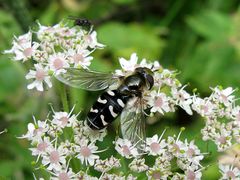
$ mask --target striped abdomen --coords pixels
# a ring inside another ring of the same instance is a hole
[[[122,96],[118,90],[109,91],[111,90],[104,92],[97,100],[92,107],[90,111],[87,116],[87,123],[90,128],[93,129],[97,130],[102,129],[108,125],[110,123],[117,118],[117,117],[122,111],[125,106],[125,105],[130,97],[126,96]]]

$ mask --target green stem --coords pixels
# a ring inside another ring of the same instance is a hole
[[[120,161],[122,165],[122,168],[124,169],[122,169],[125,175],[127,174],[128,170],[127,163],[125,159],[123,158],[125,157],[121,157],[121,161]]]
[[[58,82],[59,86],[57,87],[59,87],[59,91],[61,99],[62,105],[63,105],[63,109],[65,112],[69,112],[69,109],[67,97],[66,89],[65,85],[61,84],[63,83]]]
[[[63,106],[63,109],[64,111],[69,113],[70,112],[69,109],[68,101],[67,97],[67,93],[65,85],[58,81],[57,83],[59,92],[60,94],[61,101]],[[71,164],[73,169],[77,171],[78,171],[80,167],[79,166],[79,160],[77,160],[74,158],[72,159],[71,160]],[[68,129],[64,131],[63,135],[65,140],[67,140],[67,138],[70,142],[71,141],[71,137],[70,134],[71,134],[68,130]]]

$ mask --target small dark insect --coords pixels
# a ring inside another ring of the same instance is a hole
[[[91,91],[106,90],[99,97],[93,105],[87,116],[86,120],[89,127],[94,130],[98,130],[102,129],[107,126],[121,114],[121,128],[122,134],[125,139],[129,139],[133,143],[137,143],[141,140],[145,140],[145,118],[143,108],[142,93],[146,90],[150,90],[154,84],[153,73],[150,69],[144,67],[138,67],[130,76],[119,76],[109,73],[105,73],[95,72],[84,69],[69,68],[66,73],[57,76],[57,79],[70,86],[88,90]],[[117,87],[113,90],[107,89],[114,84]]]
[[[80,26],[84,27],[89,28],[92,26],[92,22],[91,24],[90,20],[86,19],[82,19],[77,17],[69,16],[68,19],[74,20],[74,25],[76,26]]]

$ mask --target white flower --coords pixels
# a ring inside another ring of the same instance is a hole
[[[148,63],[146,59],[142,59],[142,60],[139,65],[141,67],[145,67],[152,70],[152,71],[156,71],[156,70],[160,69],[161,66],[158,61],[154,61],[153,63]]]
[[[231,180],[235,179],[237,180],[237,179],[239,180],[240,178],[240,171],[237,167],[233,167],[233,165],[227,165],[219,164],[219,168],[221,173],[222,173],[222,177],[221,178],[222,180],[233,179]]]
[[[190,94],[189,94],[184,90],[182,89],[184,88],[184,87],[179,90],[176,88],[172,88],[172,92],[171,90],[174,100],[175,98],[176,104],[177,104],[182,108],[190,115],[192,115],[192,111],[190,107],[190,106],[192,102],[192,100]]]
[[[132,157],[136,157],[138,154],[137,148],[132,145],[132,144],[128,139],[124,139],[118,138],[116,142],[115,143],[115,148],[120,155],[127,158],[128,159]]]
[[[232,140],[231,132],[232,134],[231,130],[228,130],[222,125],[220,129],[219,128],[220,132],[216,134],[215,140],[216,146],[217,144],[218,151],[223,151],[229,148],[232,144],[231,140]]]
[[[150,154],[148,155],[152,155],[154,156],[159,155],[165,152],[166,150],[167,149],[163,149],[167,146],[167,142],[166,144],[165,139],[161,140],[161,136],[159,139],[157,134],[155,135],[151,138],[146,138],[146,151]]]
[[[14,60],[18,61],[21,60],[25,61],[31,58],[34,53],[39,46],[39,44],[35,42],[32,42],[32,34],[29,30],[29,32],[25,34],[20,36],[17,39],[16,36],[14,42],[13,40],[13,45],[12,49],[6,51],[3,53],[10,53],[15,55],[14,58]]]
[[[90,67],[91,61],[93,58],[92,56],[88,56],[92,53],[91,52],[85,49],[81,48],[77,48],[75,49],[69,49],[68,52],[68,58],[70,62],[74,64],[74,67],[80,67],[78,66],[85,68],[87,68],[89,65]]]
[[[26,75],[26,79],[35,79],[32,83],[27,86],[28,89],[32,89],[35,88],[39,91],[43,91],[43,83],[45,82],[48,86],[50,89],[52,86],[52,84],[50,80],[50,76],[48,74],[48,67],[44,67],[40,64],[35,64],[34,66],[36,70],[34,71],[35,70],[30,70],[30,72]]]
[[[174,155],[177,157],[177,164],[179,168],[185,171],[192,169],[191,170],[191,171],[195,171],[199,169],[199,167],[203,167],[200,165],[200,161],[203,159],[203,155],[200,152],[200,151],[197,146],[195,146],[193,141],[189,142],[191,143],[189,145],[186,139],[183,145],[181,149],[180,149],[178,154],[175,153]]]
[[[133,53],[130,58],[131,59],[127,60],[124,58],[119,58],[119,62],[122,68],[122,70],[117,70],[114,72],[118,75],[126,75],[124,74],[131,72],[129,73],[134,72],[135,68],[138,67],[137,60],[138,62],[138,58],[136,54],[137,53]]]
[[[97,42],[97,33],[98,32],[94,31],[89,34],[84,35],[83,40],[84,40],[84,44],[83,45],[87,47],[88,45],[89,47],[94,49],[95,48],[102,48],[105,46],[102,44]]]
[[[194,110],[202,116],[207,116],[214,115],[215,109],[216,109],[216,105],[212,103],[209,99],[209,98],[202,99],[198,97],[194,96],[193,98],[193,102],[192,106],[193,110]]]
[[[46,136],[44,137],[42,138],[44,139],[40,138],[36,145],[36,147],[32,148],[29,149],[33,152],[32,153],[33,156],[37,156],[41,155],[46,154],[49,149],[53,148],[52,143],[51,145],[50,138]]]
[[[49,62],[50,70],[51,70],[57,75],[61,73],[65,73],[67,71],[63,68],[67,68],[70,67],[68,62],[65,56],[65,54],[61,53],[55,53],[57,54],[50,55],[49,58]]]
[[[182,131],[179,132],[181,133],[179,133],[177,138],[176,139],[172,137],[169,136],[167,142],[169,150],[172,154],[178,158],[184,157],[185,155],[185,153],[187,149],[187,145],[180,140],[179,139]]]
[[[186,171],[185,174],[186,175],[185,180],[201,180],[201,178],[202,174],[200,170],[194,171],[190,169]]]
[[[194,143],[194,141],[191,141],[189,144],[187,142],[187,138],[185,141],[185,144],[188,144],[188,145],[186,151],[186,155],[188,160],[189,161],[194,164],[198,165],[201,163],[199,163],[204,157],[201,153],[199,149]]]
[[[66,150],[61,146],[57,147],[59,148],[52,148],[49,150],[48,150],[47,154],[45,154],[43,155],[42,164],[47,167],[48,170],[54,170],[59,171],[63,168],[61,167],[66,167],[66,156],[65,158]]]
[[[21,137],[19,138],[25,138],[29,140],[31,140],[35,137],[36,133],[35,129],[36,129],[34,124],[32,123],[28,123],[27,129],[28,129],[27,133]]]
[[[36,121],[35,117],[33,117],[34,121],[34,125],[33,123],[29,123],[28,126],[28,132],[24,135],[21,137],[19,138],[25,138],[29,140],[34,142],[38,142],[40,141],[42,136],[44,136],[47,131],[49,130],[49,125],[45,122],[47,121]]]
[[[55,172],[57,173],[53,173],[55,177],[51,177],[51,180],[66,180],[77,179],[77,175],[73,172],[71,168],[69,168],[67,169],[62,170]]]
[[[233,101],[234,101],[235,97],[234,95],[231,95],[235,90],[232,89],[232,87],[228,87],[228,88],[222,90],[218,87],[214,87],[216,88],[212,89],[214,93],[213,92],[213,96],[217,102],[218,100],[219,102],[224,104],[226,107],[230,106]]]
[[[175,71],[171,71],[167,69],[163,69],[161,73],[159,73],[160,77],[156,79],[159,79],[160,78],[163,84],[166,84],[168,86],[174,88],[172,87],[178,88],[176,87],[181,87],[181,83],[175,78],[175,74],[173,73],[177,73]]]
[[[62,27],[60,28],[58,34],[59,32],[59,36],[66,38],[72,38],[76,36],[76,34],[77,32],[79,36],[79,33],[78,33],[76,28],[74,27],[71,28],[67,27]],[[81,33],[81,30],[80,31]]]
[[[47,40],[48,41],[55,36],[54,35],[54,34],[56,30],[55,29],[56,25],[52,27],[48,26],[40,25],[42,24],[38,23],[39,27],[38,31],[37,32],[37,38],[41,41]]]
[[[56,125],[57,125],[57,127],[61,128],[70,127],[74,124],[76,124],[77,118],[76,120],[76,115],[73,114],[72,116],[70,111],[70,113],[64,112],[54,112],[52,123]]]
[[[128,60],[124,58],[119,58],[119,62],[122,68],[122,70],[115,70],[115,74],[121,76],[125,76],[129,75],[133,72],[134,72],[137,67],[145,67],[152,70],[153,71],[157,70],[161,67],[158,61],[154,61],[153,63],[147,63],[146,59],[143,59],[138,65],[138,57],[136,53],[132,53],[130,59]]]
[[[170,112],[169,101],[168,103],[169,98],[167,97],[165,93],[158,93],[154,90],[150,92],[150,96],[146,99],[148,99],[148,106],[149,104],[152,108],[151,107],[151,112],[160,112],[158,113],[164,114],[164,112]]]
[[[86,165],[89,164],[91,166],[93,166],[95,162],[95,160],[99,159],[99,156],[94,154],[98,152],[97,150],[98,148],[93,142],[89,144],[88,141],[89,140],[82,140],[81,144],[76,146],[76,151],[78,154],[76,157],[80,160],[83,165],[84,161]]]

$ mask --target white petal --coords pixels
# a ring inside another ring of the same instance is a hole
[[[29,123],[28,126],[28,130],[29,132],[33,132],[35,129],[35,127],[33,123]]]
[[[27,86],[27,89],[33,89],[36,85],[35,81],[33,82]]]
[[[36,89],[39,91],[43,91],[43,83],[41,82],[36,82]]]

